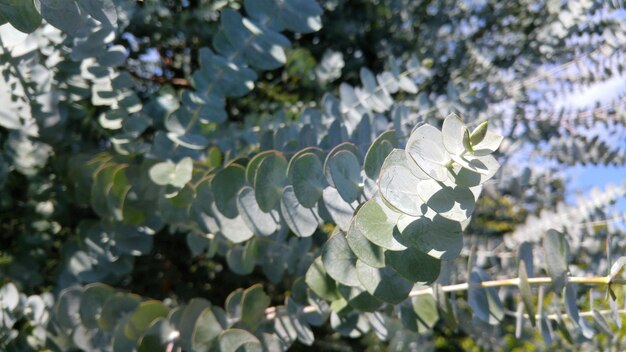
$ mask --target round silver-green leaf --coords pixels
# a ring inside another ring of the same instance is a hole
[[[389,250],[403,250],[407,248],[394,238],[394,228],[398,219],[402,215],[390,209],[378,198],[374,198],[364,203],[355,216],[354,222],[359,231],[369,240],[375,244]]]
[[[331,277],[340,283],[347,286],[359,286],[360,284],[356,276],[356,256],[353,254],[343,233],[338,232],[329,239],[323,247],[321,255],[322,261],[327,272]]]
[[[362,285],[369,293],[385,302],[393,304],[398,304],[408,297],[409,293],[413,287],[412,283],[398,275],[394,270],[389,267],[380,268],[376,268],[369,266],[358,259],[356,266],[358,278]]]
[[[267,212],[275,208],[280,200],[286,181],[286,174],[287,162],[283,156],[279,154],[270,154],[262,160],[256,172],[254,182],[255,196],[261,210]]]
[[[343,150],[330,157],[327,165],[329,168],[331,177],[336,189],[344,200],[349,203],[355,202],[361,193],[360,180],[360,167],[359,162],[355,154],[345,150]]]
[[[312,153],[307,153],[299,156],[294,160],[290,171],[291,180],[296,197],[301,204],[306,208],[310,208],[314,207],[322,196],[325,182],[322,164],[318,156]]]

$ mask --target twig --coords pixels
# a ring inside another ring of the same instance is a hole
[[[567,278],[567,283],[580,284],[593,286],[614,284],[621,285],[626,285],[626,279],[620,278],[611,278],[610,276],[594,277],[579,277],[573,276]],[[506,279],[486,281],[472,285],[471,288],[483,288],[513,286],[519,286],[520,282],[520,278],[514,278],[510,279]],[[441,292],[450,292],[465,291],[470,288],[470,283],[462,283],[453,285],[441,286]],[[270,307],[265,310],[266,319],[271,320],[281,315],[285,315],[285,310],[278,307]],[[538,277],[534,278],[528,278],[528,284],[533,285],[547,285],[552,283],[552,278],[548,277]],[[413,290],[409,293],[409,297],[412,297],[429,294],[434,294],[433,288],[429,287]],[[301,313],[311,313],[316,311],[316,307],[311,305],[302,308]]]

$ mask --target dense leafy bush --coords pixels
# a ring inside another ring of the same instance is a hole
[[[519,348],[620,350],[623,343],[624,215],[609,206],[626,194],[625,185],[608,185],[573,203],[566,203],[567,181],[559,170],[573,164],[625,164],[623,145],[615,136],[623,136],[624,108],[620,94],[587,109],[575,98],[621,76],[626,29],[620,4],[601,1],[483,2],[388,0],[222,0],[142,0],[0,0],[0,350],[168,351],[278,351],[287,349],[344,350],[511,349]]]

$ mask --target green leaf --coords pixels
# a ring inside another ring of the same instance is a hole
[[[362,312],[373,312],[378,310],[382,306],[383,302],[369,293],[363,289],[359,287],[352,287],[340,285],[339,290],[342,296],[348,301],[349,305]]]
[[[165,351],[166,345],[173,340],[173,337],[177,336],[177,333],[167,319],[163,318],[158,318],[153,321],[139,341],[137,348],[138,352],[144,352]]]
[[[111,342],[112,350],[118,352],[133,352],[137,342],[130,339],[125,335],[125,328],[130,318],[130,315],[125,315],[120,318],[119,322],[114,328],[112,334]]]
[[[428,332],[432,330],[432,329],[439,320],[439,314],[437,308],[437,304],[435,298],[430,294],[425,294],[421,295],[418,295],[412,298],[412,306],[417,318],[417,332]]]
[[[434,296],[436,297],[438,310],[441,317],[446,326],[450,329],[454,331],[458,328],[458,322],[455,313],[454,309],[450,300],[439,284],[434,284],[433,286]]]
[[[235,273],[241,275],[249,275],[253,271],[259,255],[257,242],[254,239],[247,242],[243,246],[239,245],[232,248],[226,253],[226,260],[230,269]]]
[[[162,302],[154,300],[143,302],[132,312],[128,320],[124,329],[124,333],[129,340],[138,342],[141,337],[147,330],[155,319],[166,317],[168,314],[169,310]]]
[[[296,197],[292,186],[288,186],[284,188],[281,200],[281,214],[283,215],[283,219],[291,230],[299,237],[308,237],[312,235],[318,227],[320,223],[316,208],[306,208],[299,203]]]
[[[220,212],[225,216],[229,218],[235,218],[239,213],[237,206],[237,193],[241,190],[245,183],[245,168],[239,165],[233,164],[217,172],[211,181],[211,187],[215,203]]]
[[[325,180],[321,162],[317,155],[311,153],[307,153],[299,156],[293,160],[290,176],[296,198],[305,208],[311,208],[315,206],[322,196],[325,183]]]
[[[346,203],[335,187],[326,187],[323,192],[323,203],[320,203],[320,212],[325,211],[330,216],[337,226],[339,226],[342,230],[347,231],[354,213],[358,206],[358,202]]]
[[[485,175],[490,178],[496,173],[499,168],[499,164],[495,158],[492,155],[476,156],[468,154],[465,154],[460,156],[454,155],[451,156],[452,160],[463,168],[467,169],[478,174]]]
[[[256,172],[254,183],[255,196],[261,210],[265,212],[269,212],[276,207],[280,200],[283,192],[283,188],[286,184],[286,174],[287,162],[283,156],[278,154],[268,154],[261,162]]]
[[[240,215],[243,220],[248,227],[254,234],[264,236],[269,236],[274,233],[279,229],[279,223],[277,223],[279,216],[277,211],[273,210],[268,213],[262,211],[256,201],[254,190],[248,186],[244,186],[237,195],[237,208]]]
[[[468,302],[475,316],[483,321],[492,325],[497,325],[504,318],[504,309],[497,292],[497,289],[492,287],[486,288],[476,287],[484,281],[490,281],[491,279],[488,274],[479,268],[474,268],[470,274],[468,298]]]
[[[321,17],[323,10],[316,1],[301,0],[293,1],[286,3],[279,3],[262,1],[246,0],[244,3],[246,11],[252,17],[260,21],[266,18],[271,18],[271,25],[278,30],[287,29],[294,32],[301,33],[308,33],[317,31],[322,27]]]
[[[221,28],[231,44],[241,50],[248,63],[257,68],[264,70],[273,70],[285,64],[286,60],[286,55],[282,47],[289,46],[289,40],[280,34],[267,27],[261,27],[248,19],[243,17],[237,12],[229,8],[225,8],[221,13]]]
[[[213,346],[215,341],[223,329],[215,315],[212,308],[208,307],[203,310],[198,317],[191,336],[191,345],[193,351],[207,351]]]
[[[370,266],[378,268],[381,268],[385,266],[385,250],[381,247],[373,243],[366,238],[355,225],[354,220],[350,226],[347,234],[346,239],[351,249],[358,259]]]
[[[450,156],[443,146],[443,139],[441,131],[427,124],[419,127],[412,132],[407,143],[406,150],[408,160],[418,167],[425,173],[434,180],[442,182],[448,180],[448,171],[447,166],[450,162]]]
[[[357,259],[351,250],[345,237],[341,231],[335,231],[334,235],[328,240],[322,249],[321,258],[327,273],[338,282],[344,285],[351,286],[359,286],[360,284],[356,276],[356,261]]]
[[[7,19],[14,28],[24,33],[30,33],[36,30],[41,25],[41,16],[33,0],[0,0],[0,14]]]
[[[489,121],[484,121],[479,125],[472,131],[470,136],[470,140],[472,147],[478,144],[483,141],[486,135],[488,128]]]
[[[254,179],[256,175],[258,168],[263,160],[268,156],[274,154],[279,154],[273,150],[267,150],[269,151],[264,151],[257,154],[249,161],[246,167],[246,182],[253,187],[254,183]]]
[[[592,313],[593,317],[596,324],[600,329],[600,330],[606,334],[610,337],[614,336],[613,335],[613,332],[608,322],[604,317],[598,310],[594,309],[593,308]]]
[[[534,327],[536,323],[532,294],[531,288],[528,282],[527,267],[525,260],[521,260],[519,264],[518,274],[519,276],[519,284],[520,292],[523,304],[531,322],[532,326]]]
[[[626,265],[626,257],[622,256],[617,259],[612,265],[610,269],[609,276],[611,280],[612,280],[622,273],[625,265]]]
[[[119,322],[120,319],[136,309],[139,305],[142,299],[137,295],[131,294],[117,293],[109,297],[103,305],[101,314],[98,320],[99,327],[104,331],[113,331],[115,327]]]
[[[349,142],[344,142],[334,147],[327,155],[324,161],[323,170],[324,170],[324,174],[328,184],[334,188],[338,187],[334,183],[334,181],[331,175],[330,170],[329,162],[333,156],[341,151],[347,151],[352,153],[355,155],[359,155],[358,147]]]
[[[395,239],[394,234],[394,229],[400,214],[393,211],[384,205],[379,198],[375,198],[366,202],[358,211],[354,219],[355,225],[358,229],[360,233],[364,235],[368,240],[375,244],[388,250],[395,250],[397,251],[406,249],[406,247]]]
[[[483,156],[491,154],[495,152],[499,148],[502,141],[503,141],[503,137],[495,132],[487,131],[481,142],[477,143],[478,144],[473,144],[473,154],[476,156]]]
[[[202,69],[194,72],[192,79],[194,87],[199,91],[211,91],[217,93],[221,96],[236,97],[240,97],[246,95],[254,86],[254,82],[257,78],[256,73],[250,68],[227,59],[222,56],[214,54],[210,49],[203,47],[198,52],[198,60]]]
[[[410,247],[402,251],[386,251],[385,254],[386,263],[403,277],[411,282],[421,284],[429,284],[435,281],[439,275],[441,267],[441,261],[414,248]]]
[[[526,273],[528,276],[532,276],[534,274],[532,245],[529,242],[525,241],[518,247],[518,256],[517,254],[518,265],[525,265]]]
[[[98,328],[98,318],[102,311],[104,305],[108,298],[116,292],[112,287],[98,283],[94,283],[85,287],[81,300],[79,312],[82,325],[90,329]]]
[[[149,172],[151,180],[158,185],[164,186],[167,185],[172,185],[176,187],[182,188],[191,180],[193,168],[193,163],[191,158],[188,157],[181,160],[180,162],[176,164],[170,161],[161,162],[154,165],[150,168]]]
[[[102,24],[108,26],[116,28],[117,24],[118,17],[115,4],[112,0],[83,0],[77,2],[81,9],[86,13],[87,13]]]
[[[394,148],[394,146],[397,142],[395,131],[386,131],[379,135],[370,146],[365,156],[363,168],[367,176],[373,180],[377,180],[380,174],[381,168],[387,156],[391,153]]]
[[[326,273],[321,257],[316,258],[307,271],[305,277],[305,281],[311,290],[316,294],[322,298],[329,301],[333,301],[341,298],[334,280]]]
[[[229,329],[222,332],[219,337],[219,352],[262,352],[263,350],[261,343],[256,337],[246,330],[238,329]]]
[[[549,229],[543,240],[543,245],[545,257],[546,270],[552,279],[553,286],[556,292],[560,292],[567,282],[569,251],[569,247],[564,235],[553,229]]]
[[[489,171],[486,173],[479,173],[472,171],[469,169],[456,164],[449,170],[450,179],[458,186],[463,187],[473,187],[481,185],[493,177],[498,170],[500,165],[496,159],[490,155],[480,157],[480,161]]]
[[[73,36],[77,35],[81,28],[84,26],[86,17],[82,15],[76,1],[60,0],[47,0],[45,1],[41,1],[41,16],[49,23],[53,26],[60,29],[70,35]]]
[[[312,345],[315,339],[313,333],[310,328],[308,324],[303,317],[301,313],[300,307],[288,296],[285,301],[288,315],[291,323],[295,331],[297,339],[305,345],[309,346]]]
[[[178,324],[174,324],[177,329],[180,333],[179,343],[184,350],[191,350],[193,334],[201,316],[206,309],[210,309],[211,305],[207,300],[200,298],[193,298],[188,303],[186,307],[180,313]]]
[[[331,177],[336,189],[344,200],[349,203],[355,202],[361,193],[360,180],[360,167],[359,162],[355,154],[345,150],[342,150],[330,157],[327,164],[329,168]]]
[[[587,339],[591,339],[595,333],[592,328],[588,325],[587,321],[584,317],[580,316],[578,306],[577,299],[577,295],[576,288],[572,285],[565,285],[563,292],[563,296],[565,303],[566,312],[570,318],[578,328],[580,328],[582,333]]]
[[[211,213],[217,222],[219,228],[219,232],[225,237],[229,240],[235,243],[240,243],[245,241],[253,237],[255,233],[251,232],[241,216],[238,216],[232,219],[230,219],[222,215],[216,207],[214,202],[210,202]]]
[[[440,216],[451,220],[460,222],[469,218],[473,211],[475,202],[477,198],[470,188],[455,186],[457,187],[451,187],[433,180],[425,180],[420,182],[417,186],[418,193],[423,202]]]
[[[385,302],[393,304],[398,304],[408,297],[409,293],[413,287],[412,283],[401,277],[389,267],[381,268],[376,268],[369,266],[362,261],[358,260],[356,264],[357,274],[359,280],[363,286],[369,293]]]
[[[406,155],[403,151],[395,149],[387,158],[382,166],[381,173],[378,183],[379,192],[383,199],[393,208],[402,213],[414,216],[420,216],[424,214],[425,210],[425,206],[418,193],[418,184],[422,179],[418,178],[410,169],[407,165]]]
[[[365,315],[357,312],[353,311],[346,314],[331,313],[330,320],[331,328],[342,336],[353,338],[358,338],[369,331],[370,325]]]
[[[450,114],[445,119],[443,123],[441,133],[442,131],[443,142],[445,149],[452,155],[460,155],[466,152],[464,141],[468,132],[467,128],[459,116],[455,114]]]
[[[402,216],[398,222],[396,235],[401,241],[435,258],[443,260],[453,260],[458,256],[463,246],[462,231],[460,223],[435,215],[432,220],[426,217],[415,218],[407,216]]]
[[[245,290],[242,297],[241,318],[240,322],[244,323],[249,330],[253,331],[257,329],[261,323],[265,322],[265,309],[270,305],[270,297],[264,292],[261,284],[257,284]]]

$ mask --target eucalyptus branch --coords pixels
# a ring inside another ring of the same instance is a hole
[[[472,288],[489,288],[500,287],[519,286],[521,282],[519,278],[511,278],[497,280],[485,281],[475,284],[463,283],[443,286],[440,288],[442,292],[453,292],[466,291]],[[571,276],[567,278],[567,283],[587,285],[592,286],[611,285],[615,284],[620,285],[626,285],[626,279],[622,278],[611,278],[610,276],[592,277],[587,277]],[[266,319],[271,320],[286,313],[283,309],[279,309],[279,307],[270,307],[265,310]],[[534,278],[528,278],[527,282],[531,285],[549,285],[554,281],[549,277],[536,277]],[[413,297],[423,295],[434,294],[434,290],[431,286],[426,288],[415,289],[410,292],[409,297]],[[311,313],[316,311],[317,307],[311,305],[303,307],[301,313]]]
[[[543,316],[546,318],[552,320],[557,320],[565,318],[566,319],[573,319],[567,314],[549,314]],[[596,312],[602,315],[609,314],[614,314],[614,313],[622,315],[626,315],[626,309],[616,310],[615,311],[608,309],[604,310],[596,311]],[[594,311],[586,311],[584,312],[579,312],[580,317],[594,317]],[[504,310],[505,315],[512,317],[517,317],[517,313],[509,310]],[[523,314],[524,319],[528,319],[531,317],[527,314]],[[536,314],[535,317],[538,320],[542,318],[540,315]]]

